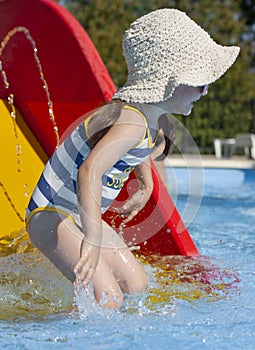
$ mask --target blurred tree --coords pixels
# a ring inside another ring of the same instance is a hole
[[[240,132],[254,131],[255,123],[254,107],[255,95],[255,80],[251,68],[253,58],[251,29],[254,22],[254,0],[213,0],[113,0],[60,0],[78,20],[86,30],[97,48],[116,86],[121,86],[126,80],[127,73],[126,66],[122,53],[121,42],[123,34],[131,22],[142,15],[156,9],[163,8],[176,8],[185,12],[211,34],[214,40],[224,45],[237,45],[241,47],[241,52],[236,63],[225,75],[209,88],[208,96],[204,98],[195,106],[191,116],[186,119],[185,123],[200,148],[202,152],[213,152],[213,139],[217,137],[227,138],[233,137]]]
[[[244,36],[244,40],[246,40],[251,43],[252,48],[251,65],[252,68],[255,72],[255,4],[254,0],[240,0],[241,2],[242,16],[244,19],[247,25],[247,31]]]
[[[239,1],[231,0],[226,1],[214,0],[213,2],[209,0],[195,1],[182,1],[182,9],[184,10],[205,29],[208,31],[215,41],[225,45],[237,45],[241,47],[241,53],[233,67],[225,75],[209,88],[209,92],[206,98],[202,98],[200,102],[195,106],[191,116],[187,120],[186,124],[195,140],[203,152],[212,152],[214,138],[225,138],[234,137],[237,133],[253,131],[254,113],[252,109],[252,102],[255,98],[255,83],[254,76],[250,69],[250,65],[252,53],[251,47],[249,42],[244,40],[243,36],[247,29],[245,18],[242,14]]]

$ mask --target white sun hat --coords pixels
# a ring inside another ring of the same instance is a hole
[[[184,13],[176,9],[160,9],[143,16],[132,23],[129,29],[125,32],[122,43],[123,51],[127,64],[128,70],[128,78],[125,84],[114,94],[113,99],[120,99],[129,102],[151,103],[163,101],[171,97],[177,86],[182,85],[186,85],[196,87],[212,83],[222,76],[235,61],[239,53],[240,48],[236,46],[225,46],[219,45],[210,37],[208,33],[199,26]]]

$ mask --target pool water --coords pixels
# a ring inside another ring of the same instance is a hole
[[[29,246],[24,232],[20,233],[18,253],[1,257],[0,272],[0,344],[3,349],[92,349],[207,349],[255,349],[255,258],[255,237],[254,233],[255,213],[255,170],[243,170],[204,169],[199,185],[200,193],[187,185],[192,177],[191,172],[180,168],[167,170],[170,192],[174,198],[181,214],[186,217],[189,231],[201,254],[199,258],[167,257],[162,258],[150,257],[150,263],[143,261],[150,280],[148,291],[141,296],[126,297],[125,304],[119,311],[102,310],[93,302],[91,287],[82,293],[78,291],[74,292],[72,286],[40,255]]]

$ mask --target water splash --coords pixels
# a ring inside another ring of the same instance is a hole
[[[64,312],[73,308],[73,303],[74,295],[72,285],[60,274],[56,268],[33,247],[28,239],[28,235],[24,228],[19,231],[3,236],[0,240],[0,319],[40,318],[52,314]]]
[[[116,316],[119,310],[114,310],[102,307],[109,301],[108,297],[108,293],[106,291],[102,293],[102,296],[98,305],[94,297],[94,292],[92,283],[90,283],[85,286],[78,285],[75,289],[75,302],[78,308],[79,316],[81,320],[88,319],[100,320],[101,319],[107,319],[109,320]]]
[[[107,291],[103,291],[102,294],[101,298],[99,302],[100,305],[102,306],[106,305],[109,301],[109,296]]]
[[[84,319],[98,312],[98,307],[94,297],[94,295],[92,283],[90,283],[84,287],[80,284],[74,289],[75,293],[75,301],[77,305],[80,319]]]
[[[0,257],[2,257],[13,254],[29,253],[33,253],[37,251],[36,250],[32,245],[30,241],[29,242],[28,234],[25,228],[24,227],[19,230],[20,231],[15,231],[7,234],[0,237]]]
[[[157,285],[148,290],[148,305],[153,308],[159,305],[163,307],[169,303],[172,299],[181,299],[191,302],[203,299],[209,302],[218,301],[232,295],[239,293],[239,284],[240,280],[238,274],[230,268],[222,266],[218,261],[202,256],[197,257],[171,256],[157,257],[159,256],[150,256],[145,259],[150,263],[154,270],[154,274]]]
[[[179,256],[139,256],[141,262],[149,277],[149,288],[142,294],[129,296],[125,295],[124,305],[120,309],[112,311],[103,307],[109,301],[107,293],[103,293],[99,304],[95,301],[92,283],[83,288],[80,284],[74,291],[72,284],[66,280],[52,264],[32,247],[25,229],[18,231],[0,239],[0,255],[1,259],[0,270],[0,318],[5,319],[20,317],[29,318],[34,317],[45,317],[53,314],[76,310],[73,314],[81,319],[93,318],[97,317],[110,319],[118,314],[125,317],[129,314],[134,314],[138,317],[145,317],[151,315],[175,314],[178,300],[184,300],[192,303],[201,300],[208,302],[216,302],[239,293],[239,278],[237,273],[215,260],[202,256],[194,258]]]

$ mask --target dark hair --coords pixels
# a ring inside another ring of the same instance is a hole
[[[155,158],[154,160],[157,161],[161,161],[165,159],[170,153],[172,153],[175,147],[176,133],[174,124],[171,121],[171,115],[167,113],[160,115],[158,123],[159,123],[159,130],[162,130],[164,138],[165,144],[164,150],[163,150],[162,154]],[[162,141],[162,136],[159,135],[156,145],[157,147],[157,143],[161,143],[163,140]]]
[[[89,136],[88,143],[92,149],[96,144],[107,132],[114,124],[120,116],[121,111],[123,107],[126,103],[118,100],[113,100],[113,101],[97,109],[92,118],[90,118],[88,125],[88,130]]]
[[[89,136],[88,143],[92,149],[97,143],[108,131],[115,123],[119,117],[122,109],[127,103],[120,100],[113,100],[113,101],[97,109],[93,115],[90,119],[88,125],[88,130]],[[156,161],[160,161],[165,159],[168,154],[172,152],[175,145],[175,134],[174,127],[170,120],[170,115],[166,113],[167,114],[162,114],[159,118],[159,129],[163,132],[165,143],[165,147],[162,154],[155,159]],[[162,141],[159,135],[156,145]]]

